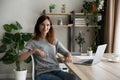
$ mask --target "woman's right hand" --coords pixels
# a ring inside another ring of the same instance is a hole
[[[34,52],[39,54],[42,58],[45,58],[46,57],[45,52],[39,49],[34,49]]]

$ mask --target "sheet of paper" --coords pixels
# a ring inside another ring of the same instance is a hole
[[[95,57],[93,56],[74,56],[80,59],[93,59]]]

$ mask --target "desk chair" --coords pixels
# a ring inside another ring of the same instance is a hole
[[[33,55],[31,55],[32,61],[32,80],[35,80],[35,64]]]
[[[33,55],[31,55],[32,63],[32,80],[35,80],[35,63]],[[69,70],[65,64],[63,63],[59,63],[59,65],[60,69],[66,72],[69,72]],[[56,57],[58,56],[59,59],[61,59],[61,55],[60,57],[58,53]]]

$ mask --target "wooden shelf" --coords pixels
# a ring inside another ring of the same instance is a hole
[[[54,24],[53,25],[54,28],[59,27],[59,28],[62,27],[73,27],[73,24],[64,25],[60,25]],[[94,26],[90,25],[89,26],[83,25],[75,25],[76,29],[77,27],[90,28],[94,28]],[[99,26],[98,26],[99,28],[101,27]]]
[[[95,28],[95,26],[93,25],[88,25],[90,26],[84,25],[75,25],[75,27],[82,27],[91,28]],[[99,25],[98,28],[101,28]]]
[[[46,15],[71,15],[71,13],[64,13],[57,12],[53,13],[46,13]]]
[[[75,13],[75,15],[78,15],[83,16],[85,14],[83,13]]]
[[[56,25],[58,24],[54,25],[53,23],[53,26],[54,28],[59,27],[72,27],[73,24],[63,25]]]
[[[57,12],[53,13],[45,13],[48,15],[71,15],[73,13],[64,13]],[[83,13],[75,13],[75,15],[79,15],[83,16],[85,14]]]

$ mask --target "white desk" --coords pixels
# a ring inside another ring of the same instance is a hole
[[[78,76],[79,79],[84,80],[120,80],[120,63],[115,63],[109,62],[105,59],[104,58],[101,62],[95,65],[89,66],[85,65],[81,65],[69,63],[66,63],[66,64],[73,73],[77,76]],[[76,60],[75,56],[74,58],[73,56],[73,60]],[[104,55],[108,57],[110,55]]]

